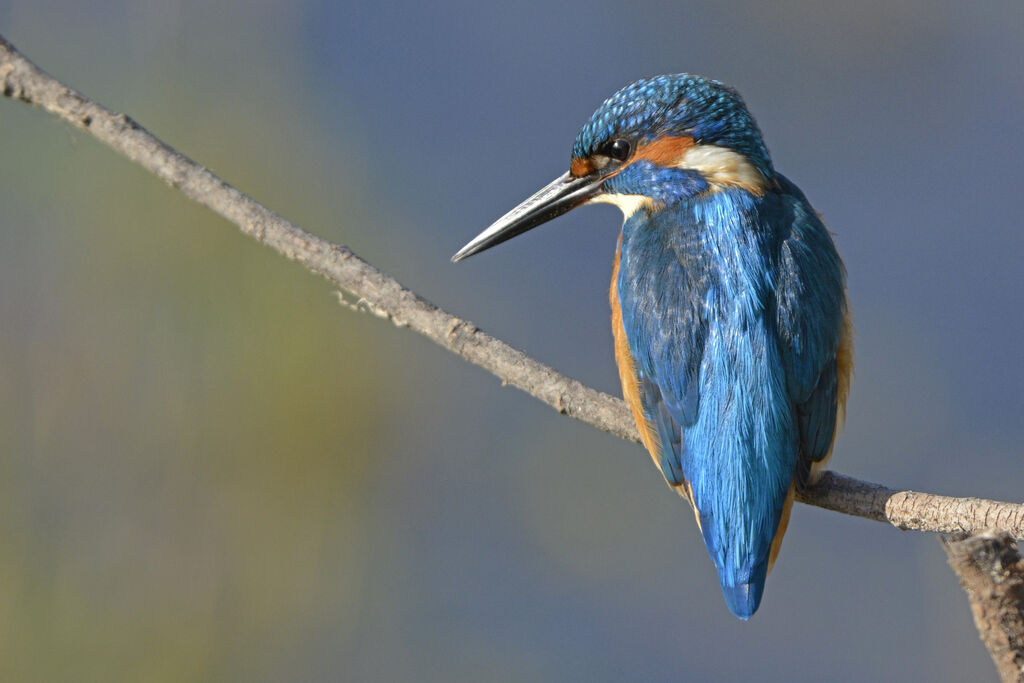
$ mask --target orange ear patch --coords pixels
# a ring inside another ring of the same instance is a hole
[[[639,146],[634,157],[633,161],[644,159],[660,166],[673,166],[679,163],[686,151],[694,145],[693,137],[686,136],[665,136]]]

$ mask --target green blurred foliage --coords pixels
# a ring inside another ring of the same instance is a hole
[[[0,653],[7,679],[171,681],[249,678],[321,620],[358,611],[364,574],[365,488],[377,430],[390,398],[377,378],[384,363],[371,339],[380,329],[339,308],[325,284],[238,235],[234,228],[91,140],[36,111],[4,101],[0,122],[0,230],[4,329],[0,341],[0,428],[4,445],[0,468]],[[130,87],[133,111],[164,112],[145,124],[183,138],[187,150],[249,191],[290,198],[311,223],[331,224],[334,210],[308,189],[320,178],[336,174],[315,151],[316,132],[306,129],[301,140],[265,137],[266,110],[252,127],[251,100],[220,96],[215,107],[202,106],[218,86],[198,68],[189,83],[173,83],[178,65],[164,60],[168,73],[150,72],[156,83]],[[282,65],[270,54],[260,76],[260,107],[289,107]],[[89,67],[91,88],[117,92],[127,64],[153,50],[140,42],[139,53]],[[360,199],[341,192],[338,201],[355,206]],[[271,178],[264,172],[269,159],[281,172]]]

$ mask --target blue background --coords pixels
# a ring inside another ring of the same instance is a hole
[[[79,132],[17,102],[0,100],[0,659],[12,680],[907,680],[963,681],[990,677],[991,665],[975,634],[966,601],[935,538],[799,505],[758,615],[742,624],[726,611],[692,516],[638,447],[569,420],[415,336],[338,306],[328,286],[264,249]],[[738,87],[760,123],[777,168],[801,186],[830,227],[846,263],[856,327],[856,376],[834,469],[890,486],[1020,501],[1024,410],[1021,307],[1024,6],[1017,0],[985,2],[722,2],[400,3],[0,0],[0,32],[46,70],[112,109],[126,112],[173,146],[303,227],[345,245],[429,299],[576,378],[617,394],[606,292],[620,215],[611,207],[588,207],[456,267],[447,258],[482,228],[566,168],[575,131],[608,94],[638,77],[683,70],[712,76]]]

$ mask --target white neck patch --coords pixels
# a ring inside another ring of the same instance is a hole
[[[758,195],[763,194],[765,187],[765,179],[757,169],[742,155],[728,148],[712,145],[701,144],[687,148],[675,165],[679,168],[696,170],[702,174],[709,184],[721,186],[730,186],[739,187]]]

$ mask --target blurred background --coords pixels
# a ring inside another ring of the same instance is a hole
[[[5,99],[0,104],[0,651],[5,680],[258,681],[979,680],[994,673],[937,539],[799,505],[759,614],[745,624],[729,615],[691,515],[638,447],[571,421],[408,332],[338,306],[330,286],[257,244],[88,137],[38,111]],[[565,169],[576,130],[607,95],[638,77],[685,70],[717,77],[740,89],[760,123],[778,168],[801,186],[830,225],[847,265],[856,326],[857,373],[834,469],[872,481],[938,493],[1022,500],[1024,434],[1021,183],[1024,152],[1024,7],[1019,0],[818,3],[811,0],[533,3],[142,0],[0,0],[0,32],[44,69],[112,109],[126,112],[167,142],[306,229],[346,245],[417,292],[574,377],[618,395],[606,295],[620,214],[610,207],[587,208],[457,267],[447,258],[488,223]]]

